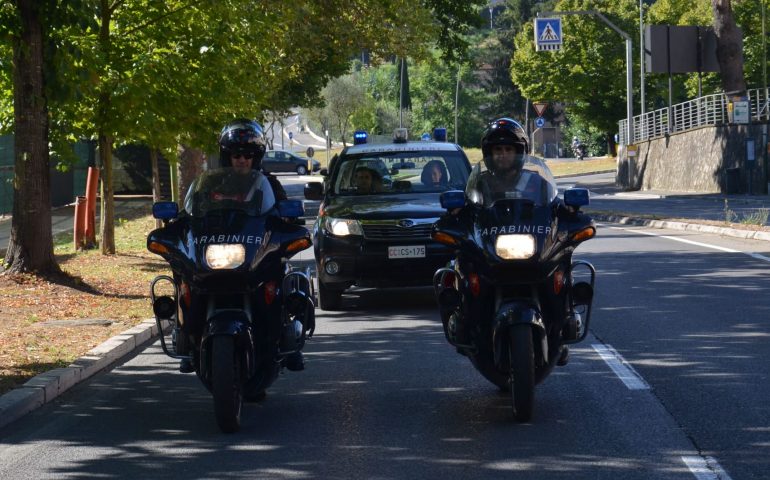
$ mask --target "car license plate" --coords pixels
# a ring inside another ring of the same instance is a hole
[[[388,247],[388,259],[411,258],[423,258],[426,256],[425,245],[419,246],[392,246]]]

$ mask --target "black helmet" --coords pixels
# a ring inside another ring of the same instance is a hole
[[[512,145],[517,146],[517,161],[513,168],[520,170],[524,162],[524,154],[528,153],[528,142],[526,133],[520,124],[509,118],[499,118],[491,123],[485,132],[481,141],[481,145],[484,163],[488,169],[494,172],[496,167],[490,163],[492,146],[497,145]]]
[[[261,162],[266,149],[265,139],[262,127],[255,121],[247,119],[240,119],[229,123],[223,128],[219,136],[220,154],[220,160],[221,166],[226,167],[232,166],[231,154],[236,153],[253,155],[253,159],[252,168],[258,170],[261,168]]]

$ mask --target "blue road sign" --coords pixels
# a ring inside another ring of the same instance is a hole
[[[534,32],[537,51],[550,51],[559,50],[562,43],[562,33],[561,18],[535,18],[535,27]]]
[[[542,117],[537,117],[535,121],[535,124],[537,128],[542,128],[545,124],[545,119]]]
[[[289,131],[291,132],[288,132],[288,135],[289,139],[293,139],[293,132]]]

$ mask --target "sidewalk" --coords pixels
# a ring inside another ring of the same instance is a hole
[[[591,204],[585,208],[596,220],[670,229],[686,230],[767,241],[770,241],[770,225],[763,230],[737,225],[725,226],[726,208],[740,216],[762,209],[770,209],[770,195],[732,195],[653,191],[625,192],[614,185],[614,173],[600,173],[593,175],[574,177],[564,177],[557,179],[560,189],[571,186],[585,187],[591,191]],[[54,399],[78,383],[101,371],[109,368],[155,339],[158,333],[154,320],[146,320],[139,325],[110,339],[93,349],[66,368],[59,368],[34,377],[21,387],[0,396],[0,429]],[[150,197],[116,197],[115,208],[116,218],[125,217],[151,205]],[[53,232],[72,231],[74,207],[70,205],[54,209],[52,217]],[[0,218],[0,257],[4,254],[10,234],[10,217]],[[305,207],[310,215],[312,201]]]

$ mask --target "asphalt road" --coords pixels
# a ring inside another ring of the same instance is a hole
[[[591,336],[573,349],[570,364],[558,369],[537,388],[533,423],[519,425],[512,420],[508,397],[490,384],[445,342],[430,289],[357,290],[343,297],[343,312],[318,312],[318,330],[306,348],[307,370],[284,373],[262,403],[246,406],[241,433],[224,436],[215,425],[211,397],[194,376],[177,373],[176,362],[162,355],[157,344],[0,431],[0,479],[87,478],[336,478],[719,479],[761,479],[770,471],[770,433],[767,378],[770,367],[770,298],[770,243],[684,232],[601,225],[597,237],[579,248],[579,257],[594,262],[599,274]],[[305,251],[300,260],[310,262],[312,253]]]

